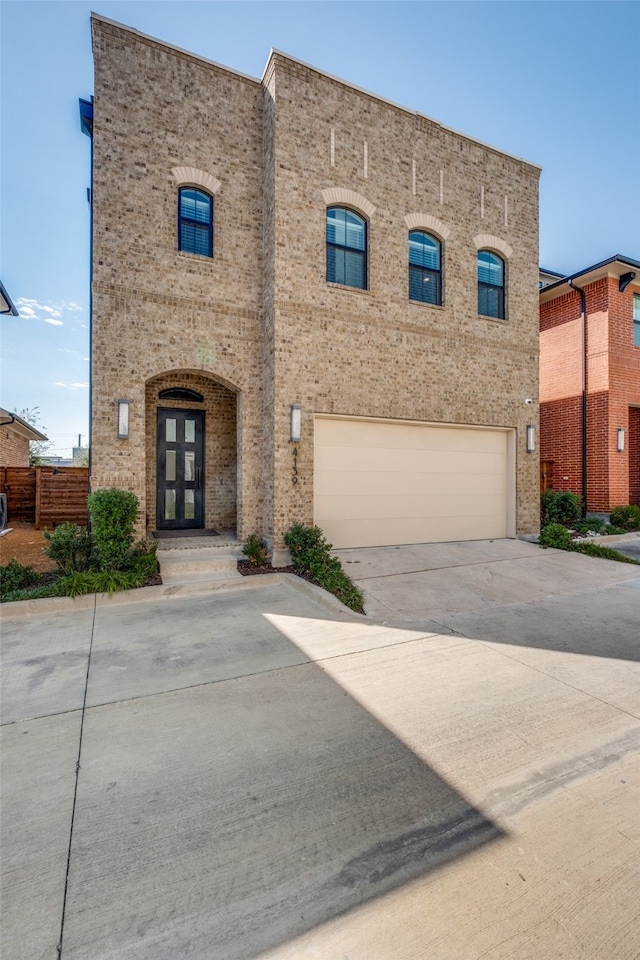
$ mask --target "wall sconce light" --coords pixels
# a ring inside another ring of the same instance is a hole
[[[297,404],[290,404],[290,442],[295,443],[299,443],[301,439],[301,405]]]
[[[625,431],[622,427],[617,429],[617,444],[616,448],[617,452],[624,452],[625,446]]]
[[[117,401],[118,407],[118,431],[117,435],[119,439],[128,439],[129,435],[129,412],[130,400],[120,399]]]
[[[526,432],[526,452],[531,453],[535,452],[536,448],[536,437],[535,433],[536,429],[534,425],[527,425]]]

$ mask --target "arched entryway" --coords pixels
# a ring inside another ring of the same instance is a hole
[[[145,422],[146,444],[146,518],[148,530],[182,530],[186,532],[201,529],[235,531],[237,522],[237,395],[231,388],[200,372],[183,370],[174,370],[157,375],[146,382]]]

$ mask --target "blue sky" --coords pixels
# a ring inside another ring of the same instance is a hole
[[[89,325],[89,215],[86,192],[90,179],[90,141],[80,132],[77,102],[94,92],[89,17],[91,10],[255,77],[261,76],[271,46],[498,148],[541,165],[540,260],[545,267],[569,274],[618,253],[640,259],[640,150],[638,45],[640,5],[632,0],[597,2],[542,0],[433,0],[429,2],[258,2],[195,0],[115,0],[111,2],[1,1],[1,190],[0,275],[22,316],[2,319],[2,378],[0,404],[9,410],[38,407],[55,452],[68,456],[78,436],[88,437]]]

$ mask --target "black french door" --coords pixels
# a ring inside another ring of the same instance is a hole
[[[204,438],[205,416],[204,411],[162,408],[158,408],[157,415],[157,511],[156,524],[158,529],[179,529],[200,528],[204,527]]]

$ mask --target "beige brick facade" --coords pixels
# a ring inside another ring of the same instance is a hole
[[[160,388],[191,387],[205,398],[192,406],[206,411],[205,525],[236,526],[241,539],[257,531],[277,548],[292,522],[313,522],[314,415],[322,414],[507,428],[515,435],[515,534],[538,530],[538,456],[525,453],[526,423],[537,423],[537,405],[526,406],[523,399],[538,397],[538,168],[469,139],[434,122],[273,51],[262,81],[256,81],[95,16],[94,172],[92,485],[126,487],[138,494],[148,529],[155,529],[155,412]],[[325,208],[334,202],[353,208],[368,219],[368,279],[366,291],[326,282]],[[210,259],[177,251],[177,189],[181,182],[205,186],[214,198],[214,256]],[[428,230],[443,242],[443,301],[440,307],[408,300],[407,236],[415,228]],[[506,260],[506,319],[478,316],[476,260],[478,247],[492,248]],[[292,446],[289,441],[289,410],[293,403],[302,405],[302,440],[297,446],[297,484],[292,483]],[[117,440],[116,409],[119,397],[131,400],[130,437]]]

